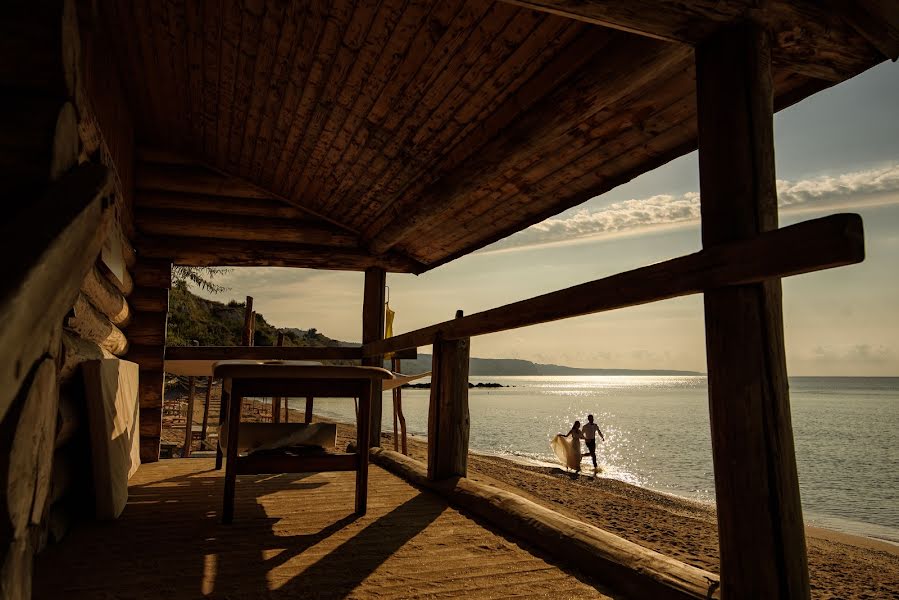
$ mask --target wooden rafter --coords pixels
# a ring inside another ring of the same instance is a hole
[[[171,260],[174,264],[192,266],[275,266],[320,269],[361,271],[371,267],[380,267],[389,272],[418,273],[424,271],[424,265],[400,254],[388,252],[377,256],[363,250],[294,243],[233,240],[195,237],[153,236],[141,236],[134,246],[141,255],[148,258]]]
[[[722,28],[739,21],[750,20],[762,23],[772,30],[774,42],[772,50],[774,63],[808,76],[838,81],[846,77],[842,67],[843,57],[857,55],[863,48],[844,22],[826,6],[809,1],[771,2],[764,9],[754,0],[692,0],[687,2],[672,0],[499,0],[509,3],[585,22],[623,30],[643,36],[695,46]],[[877,12],[851,6],[850,11],[862,13],[861,18],[878,39],[890,38],[882,24],[875,25]],[[858,3],[837,0],[835,4],[853,5]],[[880,44],[874,43],[878,48],[884,51]],[[888,50],[884,55],[892,58]],[[794,27],[801,22],[802,28]],[[870,7],[874,2],[865,2]]]

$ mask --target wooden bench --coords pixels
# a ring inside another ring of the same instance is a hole
[[[392,379],[394,374],[379,367],[327,366],[301,361],[220,361],[214,366],[214,376],[223,380],[218,449],[216,467],[221,468],[223,456],[225,460],[225,481],[222,523],[231,523],[233,518],[237,474],[292,473],[335,471],[356,471],[355,512],[360,516],[365,514],[367,503],[368,455],[373,381]],[[305,456],[282,453],[251,453],[241,457],[238,445],[241,407],[244,398],[256,396],[359,398],[356,453],[318,454]]]

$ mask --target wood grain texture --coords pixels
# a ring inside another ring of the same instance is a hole
[[[0,235],[6,244],[17,249],[17,260],[8,264],[0,285],[0,346],[11,352],[0,365],[0,419],[7,410],[32,364],[43,354],[52,329],[58,326],[77,298],[80,286],[100,250],[109,222],[109,214],[103,200],[109,190],[108,170],[92,164],[78,167],[55,183],[42,199],[28,204],[17,216],[0,227]]]
[[[96,517],[101,520],[118,518],[128,500],[128,480],[137,470],[140,465],[140,450],[138,389],[139,365],[114,358],[87,362],[83,366],[91,442],[93,485],[95,500]]]
[[[95,267],[90,269],[82,284],[81,291],[91,304],[107,317],[114,326],[121,327],[127,326],[131,318],[131,310],[122,293]]]
[[[140,237],[135,245],[144,257],[166,259],[178,265],[199,266],[271,266],[362,271],[370,267],[378,267],[390,272],[415,273],[424,269],[424,265],[397,253],[375,255],[365,250],[301,244],[204,238],[160,237]]]
[[[43,517],[49,492],[59,392],[54,359],[46,358],[36,363],[29,373],[31,381],[16,421],[8,459],[0,462],[7,470],[2,479],[5,483],[5,505],[11,529],[11,538],[20,539],[26,536],[30,524],[40,524]]]
[[[340,248],[355,248],[360,246],[359,237],[326,223],[244,215],[229,215],[206,212],[139,209],[134,217],[139,233],[151,236],[171,236],[195,238],[294,243]]]
[[[65,322],[65,327],[83,338],[96,344],[117,356],[123,355],[128,352],[129,342],[123,331],[115,326],[107,317],[91,304],[84,294],[79,294],[74,303],[71,311]]]
[[[365,271],[363,294],[362,321],[362,340],[363,344],[375,342],[384,338],[385,326],[386,273],[384,269],[373,267]],[[371,399],[377,400],[370,403],[370,428],[369,441],[374,446],[380,446],[382,402],[382,386],[381,381],[372,379]],[[383,354],[363,356],[362,364],[379,367],[383,366]]]
[[[457,476],[463,477],[467,476],[467,464],[470,421],[468,403],[468,382],[470,343],[468,339],[446,341],[439,338],[434,344],[432,358],[433,368],[428,419],[428,478],[435,481]]]
[[[446,339],[460,339],[582,315],[622,308],[729,286],[736,286],[861,262],[865,256],[862,220],[857,214],[839,214],[763,233],[755,238],[710,246],[699,252],[477,313],[363,345],[365,356],[432,344],[438,335]]]
[[[810,598],[806,548],[792,432],[784,344],[780,279],[704,292],[711,431],[720,550],[722,596],[728,598]],[[699,154],[703,245],[707,250],[729,242],[752,239],[778,227],[774,151],[771,49],[767,32],[757,27],[744,25],[711,38],[697,48],[697,88],[699,119]]]

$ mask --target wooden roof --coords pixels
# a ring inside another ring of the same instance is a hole
[[[136,222],[141,253],[196,264],[270,264],[355,269],[379,264],[392,271],[422,271],[468,253],[610,189],[696,148],[696,112],[692,46],[721,28],[743,19],[765,19],[774,31],[775,101],[779,109],[898,54],[896,11],[883,2],[774,2],[762,13],[748,0],[570,2],[563,0],[504,2],[449,0],[320,1],[246,0],[139,2],[100,3],[131,107],[140,152],[136,169]]]

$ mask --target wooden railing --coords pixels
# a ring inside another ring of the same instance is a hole
[[[290,347],[268,346],[200,346],[198,347],[167,347],[165,351],[165,360],[361,360],[363,356],[363,347]],[[418,356],[413,348],[400,353],[399,358],[414,359]]]
[[[437,324],[363,345],[362,354],[367,357],[433,344],[437,340],[459,340],[481,335],[699,293],[711,289],[752,283],[858,263],[864,260],[863,223],[858,214],[837,214],[763,233],[752,239],[718,245],[691,254]]]

